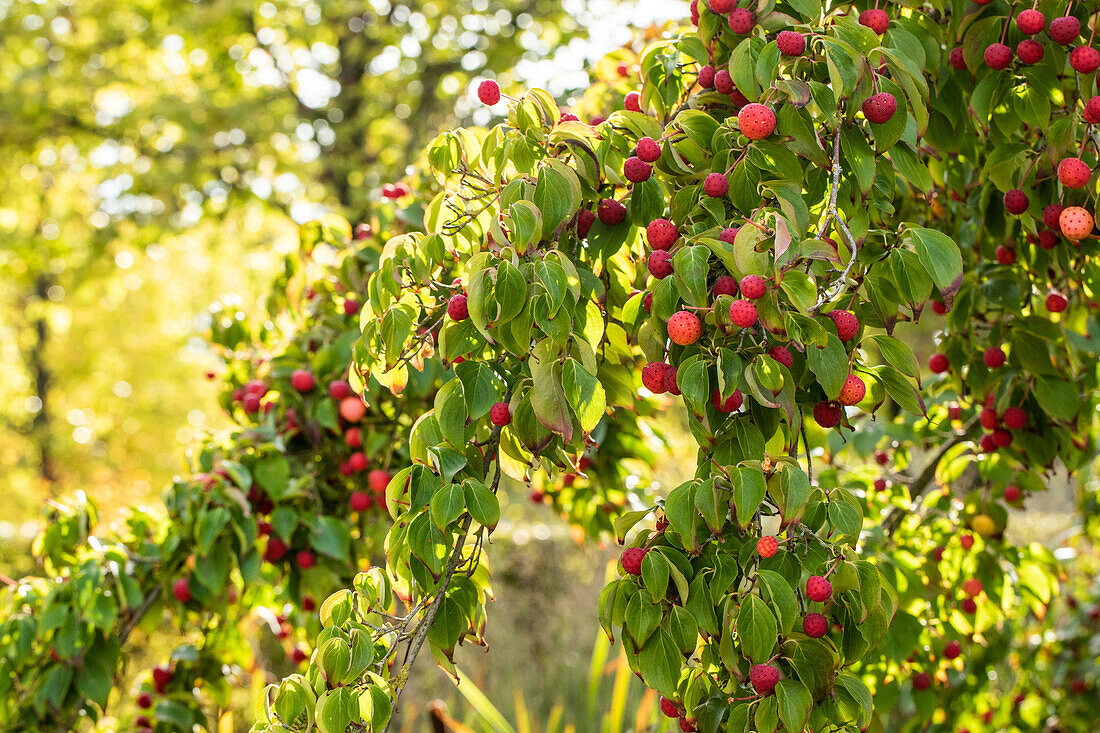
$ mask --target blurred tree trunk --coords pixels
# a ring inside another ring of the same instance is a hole
[[[33,382],[33,391],[39,402],[39,408],[32,421],[30,434],[38,455],[39,473],[42,479],[51,485],[51,491],[58,480],[52,448],[53,431],[50,393],[52,377],[46,354],[50,337],[49,327],[44,306],[48,301],[48,292],[53,283],[53,278],[44,273],[36,277],[31,306],[34,312],[31,322],[33,341],[26,355],[27,368]]]

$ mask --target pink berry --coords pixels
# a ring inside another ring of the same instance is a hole
[[[480,101],[484,104],[490,106],[497,104],[501,98],[501,93],[499,85],[495,80],[485,80],[479,84],[477,92]]]

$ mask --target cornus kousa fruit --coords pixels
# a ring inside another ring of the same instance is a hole
[[[1003,202],[1005,207],[1008,212],[1014,215],[1019,215],[1025,212],[1029,205],[1029,200],[1026,194],[1020,189],[1013,189],[1006,192],[1003,197]]]
[[[860,325],[858,319],[854,314],[847,310],[837,309],[828,312],[826,315],[832,319],[835,323],[840,341],[847,342],[853,340],[858,333]]]
[[[1004,491],[1004,499],[1010,503],[1014,503],[1020,499],[1020,489],[1015,485],[1008,485]]]
[[[960,642],[956,640],[952,640],[945,645],[944,650],[944,657],[948,659],[954,659],[961,655],[961,646]]]
[[[945,372],[949,369],[950,365],[948,357],[944,354],[940,353],[930,355],[928,364],[930,369],[933,373],[940,374]]]
[[[1059,228],[1064,237],[1072,241],[1078,241],[1090,235],[1093,229],[1094,222],[1091,214],[1085,208],[1074,206],[1064,208],[1059,217]]]
[[[715,389],[712,393],[711,398],[711,405],[719,412],[728,414],[737,410],[743,405],[743,395],[738,388],[726,399],[722,400],[719,390]]]
[[[1086,122],[1092,124],[1096,124],[1100,123],[1100,95],[1091,97],[1085,105],[1083,116]]]
[[[1052,19],[1048,27],[1048,34],[1052,40],[1062,45],[1067,45],[1077,39],[1080,33],[1080,21],[1075,16],[1065,16]]]
[[[887,92],[881,92],[871,96],[864,101],[861,107],[864,116],[871,122],[877,124],[881,124],[890,120],[896,112],[897,104],[896,98],[891,94]]]
[[[697,80],[698,84],[705,89],[714,88],[716,72],[713,66],[709,65],[705,65],[700,68]]]
[[[667,251],[661,250],[655,250],[649,254],[647,262],[647,267],[651,275],[658,279],[663,279],[672,274],[673,270],[671,263],[671,256]]]
[[[823,577],[819,576],[811,576],[806,583],[806,592],[807,596],[811,601],[822,602],[831,599],[832,589],[831,583]]]
[[[1045,52],[1044,48],[1041,43],[1032,39],[1024,39],[1018,43],[1016,50],[1016,54],[1022,63],[1026,65],[1032,65],[1037,63],[1043,59]]]
[[[447,307],[447,313],[450,319],[456,321],[462,321],[467,319],[469,315],[467,297],[465,294],[459,293],[454,295],[449,299]]]
[[[815,420],[819,426],[826,429],[835,427],[840,424],[842,418],[843,412],[842,408],[838,402],[830,401],[821,401],[816,403],[813,409],[813,415]]]
[[[996,258],[1001,265],[1009,266],[1016,262],[1016,254],[1014,250],[1003,245],[998,245],[995,251]]]
[[[783,346],[775,345],[768,350],[768,355],[784,366],[790,368],[793,364],[793,357],[789,349]]]
[[[693,733],[698,730],[697,723],[693,718],[681,717],[678,721],[679,726],[682,733]]]
[[[776,667],[766,664],[758,664],[751,667],[749,671],[749,680],[756,692],[760,694],[766,694],[771,692],[776,686],[780,679],[780,672]]]
[[[624,100],[624,106],[626,110],[636,112],[641,112],[640,93],[636,91],[631,91],[626,96]]]
[[[722,230],[718,237],[720,241],[730,244],[734,244],[737,235],[741,227],[730,227]]]
[[[734,90],[735,86],[730,74],[727,70],[723,69],[716,72],[714,80],[714,86],[717,91],[723,94],[730,94]]]
[[[308,371],[299,369],[293,372],[291,378],[291,385],[297,392],[307,392],[312,391],[316,385],[315,377]]]
[[[920,672],[914,675],[912,684],[914,689],[920,691],[927,690],[931,685],[931,677],[926,673]]]
[[[663,385],[665,392],[677,397],[682,393],[677,383],[678,368],[670,365],[669,368],[664,372]]]
[[[670,339],[675,343],[684,346],[694,343],[700,338],[702,329],[699,318],[691,312],[682,310],[675,313],[668,319],[667,328]]]
[[[1043,221],[1046,226],[1053,229],[1059,227],[1059,217],[1064,208],[1061,204],[1055,203],[1047,206],[1043,209]]]
[[[954,69],[962,71],[967,69],[964,51],[961,47],[954,47],[949,53],[949,63]]]
[[[1068,303],[1067,299],[1062,295],[1053,291],[1046,297],[1045,301],[1046,309],[1052,313],[1060,313],[1066,310]]]
[[[725,196],[728,192],[729,188],[729,182],[725,175],[718,173],[712,173],[707,175],[704,181],[704,193],[711,198],[716,198]]]
[[[495,80],[485,80],[479,84],[477,91],[479,100],[484,104],[490,106],[497,104],[501,98],[501,93],[499,85]]]
[[[824,615],[815,612],[806,615],[803,620],[803,630],[806,635],[812,638],[819,638],[823,636],[827,633],[830,624]]]
[[[177,601],[181,603],[186,603],[190,601],[192,597],[187,578],[178,578],[173,584],[173,594]]]
[[[1059,181],[1065,186],[1069,188],[1076,189],[1082,188],[1087,184],[1091,174],[1091,170],[1086,163],[1080,159],[1075,157],[1068,157],[1061,160],[1057,170]]]
[[[806,47],[806,41],[805,36],[800,33],[793,31],[781,31],[778,35],[776,40],[777,46],[781,54],[794,57],[802,55]]]
[[[651,392],[655,394],[660,394],[666,391],[664,385],[664,378],[669,366],[662,362],[649,362],[643,367],[641,375],[643,386]]]
[[[620,562],[623,570],[630,575],[637,576],[641,574],[641,570],[642,562],[646,554],[647,550],[635,547],[631,547],[624,550],[622,554]]]
[[[1006,428],[1013,430],[1018,430],[1024,428],[1027,422],[1027,414],[1024,409],[1013,406],[1006,409],[1003,415],[1003,422]]]
[[[504,402],[496,402],[490,409],[490,421],[492,425],[500,427],[506,426],[510,424],[512,420],[511,410],[508,403]]]
[[[994,70],[1001,70],[1007,67],[1011,63],[1013,56],[1013,52],[1010,47],[1002,43],[997,42],[992,44],[987,47],[984,53],[984,60],[989,67]]]
[[[738,113],[737,118],[740,131],[751,140],[758,140],[768,137],[774,131],[776,124],[776,117],[774,112],[767,106],[757,103],[746,104]]]
[[[862,379],[855,375],[849,375],[846,379],[838,398],[841,405],[850,406],[858,404],[864,398],[866,391],[866,387]]]
[[[650,179],[652,172],[652,166],[638,157],[629,157],[624,164],[624,177],[629,181],[633,183],[640,183]]]
[[[756,546],[757,552],[761,557],[770,558],[774,556],[778,549],[778,540],[773,536],[764,536],[759,539]]]
[[[1003,366],[1006,360],[1006,356],[999,346],[990,346],[983,353],[983,362],[988,368],[993,369]]]
[[[1017,15],[1016,22],[1018,29],[1023,33],[1027,35],[1034,35],[1044,29],[1046,23],[1045,18],[1042,12],[1034,9],[1027,9],[1022,11]]]
[[[718,278],[712,287],[712,291],[716,296],[723,295],[735,296],[738,291],[737,281],[732,277],[727,275],[723,275]]]
[[[635,149],[636,156],[646,163],[653,163],[659,159],[661,151],[659,144],[650,137],[642,137],[638,142]]]
[[[736,0],[709,0],[708,5],[713,12],[717,14],[725,14],[731,11],[736,5]]]
[[[678,228],[670,221],[662,218],[658,218],[650,222],[646,229],[647,238],[651,248],[661,250],[669,250],[680,236]]]
[[[351,509],[356,512],[362,512],[368,510],[372,504],[372,499],[371,495],[365,492],[357,491],[352,493],[349,499],[349,504]]]
[[[889,26],[890,20],[888,15],[884,10],[878,9],[869,9],[864,11],[859,15],[858,20],[859,24],[865,26],[880,36],[884,34]]]
[[[607,198],[600,201],[597,208],[597,216],[602,223],[608,226],[616,226],[624,221],[627,213],[625,205],[614,199]]]
[[[754,300],[761,298],[766,292],[766,284],[762,277],[754,275],[747,275],[740,281],[740,291],[744,297]]]
[[[756,324],[758,316],[756,306],[752,303],[746,300],[738,299],[733,302],[730,307],[729,315],[732,322],[739,327],[744,328],[748,328]]]
[[[577,233],[580,238],[585,238],[588,234],[592,225],[595,221],[597,217],[594,213],[587,209],[583,209],[578,212],[576,219],[577,225]]]
[[[755,23],[755,20],[752,12],[743,8],[735,8],[729,13],[728,20],[728,26],[736,35],[746,35],[751,31]]]

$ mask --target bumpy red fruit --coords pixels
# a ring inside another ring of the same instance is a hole
[[[636,156],[632,156],[627,159],[624,164],[624,177],[629,181],[633,183],[640,183],[648,180],[652,174],[652,166]]]
[[[673,314],[669,319],[667,328],[670,339],[675,343],[684,346],[694,343],[700,338],[702,330],[699,318],[694,314],[688,311],[681,310]]]
[[[920,691],[927,690],[931,685],[931,678],[927,673],[921,672],[914,675],[912,684],[914,689]]]
[[[1014,503],[1020,499],[1020,491],[1018,486],[1009,484],[1004,491],[1004,499],[1010,503]]]
[[[729,187],[729,181],[723,174],[717,173],[712,173],[707,175],[704,181],[704,191],[706,195],[712,198],[716,198],[724,196],[728,193]]]
[[[777,345],[772,347],[768,351],[768,355],[784,366],[790,368],[793,364],[793,357],[789,349],[783,346]]]
[[[624,221],[627,213],[625,205],[614,199],[607,198],[600,201],[597,208],[597,216],[602,223],[608,226],[616,226]]]
[[[1002,448],[1011,445],[1013,439],[1011,434],[1009,431],[1002,429],[996,429],[992,435],[992,441],[997,447]]]
[[[652,163],[659,159],[661,151],[660,146],[657,142],[650,137],[643,137],[639,139],[635,149],[636,156],[645,162]]]
[[[1084,208],[1076,206],[1065,207],[1059,216],[1059,227],[1064,237],[1072,241],[1078,241],[1090,235],[1094,224],[1092,215]]]
[[[737,281],[732,276],[724,275],[717,278],[712,288],[712,292],[716,295],[724,295],[735,296],[738,291]]]
[[[786,30],[779,33],[776,40],[777,46],[781,54],[794,57],[802,55],[806,47],[806,41],[805,36],[800,33],[793,31]]]
[[[738,113],[737,118],[739,128],[744,135],[752,140],[758,140],[768,137],[774,131],[776,124],[776,117],[774,112],[767,106],[757,103],[752,103],[744,106]]]
[[[665,372],[663,382],[664,390],[668,393],[675,396],[679,396],[681,391],[678,385],[677,377],[678,373],[678,367],[670,366]]]
[[[1080,33],[1080,21],[1075,16],[1065,16],[1052,19],[1048,27],[1048,35],[1057,43],[1063,45],[1067,45],[1077,39]]]
[[[967,614],[972,615],[976,613],[977,609],[977,602],[973,599],[967,598],[962,601],[961,606],[962,610]]]
[[[174,597],[181,603],[186,603],[190,601],[192,597],[187,578],[180,578],[174,581],[172,589]]]
[[[1033,35],[1043,30],[1046,23],[1045,17],[1042,12],[1034,9],[1027,9],[1022,11],[1017,15],[1016,22],[1018,29],[1023,33],[1027,35]]]
[[[680,236],[678,228],[670,220],[659,218],[650,222],[646,228],[647,238],[651,248],[661,250],[669,250]]]
[[[859,16],[858,23],[870,29],[878,35],[884,34],[888,28],[890,20],[888,15],[884,10],[878,9],[869,9],[862,12]]]
[[[1029,200],[1026,194],[1020,189],[1013,189],[1006,192],[1003,197],[1003,202],[1006,209],[1013,215],[1019,215],[1025,212],[1029,205]]]
[[[960,642],[956,640],[952,640],[945,645],[944,652],[944,657],[948,659],[954,659],[961,655],[961,646]]]
[[[728,244],[734,244],[737,235],[741,227],[729,227],[724,229],[719,235],[719,240]]]
[[[357,491],[352,493],[349,499],[349,504],[351,509],[356,512],[362,512],[368,510],[372,503],[372,496],[366,492]]]
[[[728,26],[735,34],[742,35],[748,34],[752,29],[755,23],[754,17],[751,11],[743,8],[735,8],[730,13],[728,17]]]
[[[944,354],[938,353],[930,355],[928,364],[930,369],[933,373],[940,374],[945,372],[949,369],[950,365],[948,357]]]
[[[462,321],[467,319],[469,315],[467,295],[460,293],[454,295],[449,299],[447,307],[447,313],[450,319],[456,321]]]
[[[736,0],[709,0],[707,4],[712,11],[717,14],[725,14],[731,11],[737,4]]]
[[[1027,422],[1027,412],[1021,408],[1014,406],[1008,408],[1004,411],[1003,420],[1005,427],[1011,430],[1018,430],[1024,428]]]
[[[662,713],[666,716],[672,718],[678,718],[683,713],[679,705],[673,701],[663,696],[660,699],[660,708]]]
[[[1077,189],[1083,188],[1087,184],[1091,174],[1091,170],[1087,164],[1079,158],[1073,157],[1062,158],[1059,164],[1057,170],[1059,181],[1068,188]]]
[[[1041,43],[1032,39],[1024,39],[1018,43],[1016,50],[1016,54],[1022,63],[1026,65],[1033,65],[1042,60],[1045,54],[1045,50]]]
[[[986,349],[983,354],[983,361],[986,366],[991,369],[998,368],[1004,365],[1007,358],[999,346],[991,346]]]
[[[724,401],[721,398],[719,390],[715,389],[712,393],[711,398],[711,405],[718,411],[724,413],[730,413],[740,409],[743,403],[743,395],[738,388]]]
[[[671,263],[671,256],[667,251],[661,250],[655,250],[649,254],[647,262],[647,267],[651,275],[658,279],[662,279],[672,274],[673,270]]]
[[[714,67],[708,64],[700,68],[698,78],[697,80],[699,85],[705,89],[714,88],[716,71],[715,71]]]
[[[752,303],[746,300],[738,299],[731,304],[729,314],[731,321],[736,325],[742,328],[747,328],[756,324],[758,316],[756,306]]]
[[[803,630],[806,635],[812,638],[819,638],[823,636],[827,633],[830,624],[824,615],[815,612],[806,615],[803,620]]]
[[[1047,205],[1043,210],[1043,221],[1046,226],[1053,229],[1058,228],[1060,215],[1064,209],[1063,205],[1056,203]]]
[[[771,692],[779,682],[780,676],[779,670],[775,666],[764,664],[758,664],[751,667],[749,671],[749,678],[752,685],[758,694],[766,694]]]
[[[369,472],[367,481],[369,489],[378,494],[386,492],[391,478],[390,474],[386,471],[382,469],[375,469]]]
[[[1002,43],[997,42],[992,44],[987,47],[984,53],[984,60],[989,67],[994,70],[1001,70],[1007,67],[1011,63],[1013,56],[1013,52],[1010,47]]]
[[[1060,313],[1066,310],[1068,303],[1067,299],[1061,294],[1052,292],[1047,296],[1045,301],[1046,309],[1052,313]]]
[[[826,429],[835,427],[840,424],[844,412],[838,402],[828,401],[821,401],[816,403],[813,409],[813,416],[818,425]]]
[[[578,212],[576,219],[578,236],[582,239],[586,237],[596,219],[596,215],[588,209],[583,209]]]
[[[636,91],[631,91],[626,96],[624,100],[624,105],[627,111],[641,112],[640,93]]]
[[[744,297],[754,300],[761,298],[765,294],[767,289],[765,281],[761,277],[754,275],[747,275],[740,281],[740,291]]]
[[[1100,123],[1100,95],[1091,97],[1085,105],[1083,114],[1085,121],[1094,124]]]
[[[862,379],[855,375],[850,374],[846,379],[844,384],[839,394],[838,400],[841,405],[848,406],[856,405],[864,398],[866,391],[866,387]]]
[[[1015,263],[1017,258],[1015,251],[1009,247],[1002,245],[998,245],[995,251],[995,255],[998,262],[1002,265],[1009,266]]]
[[[890,120],[896,112],[897,105],[897,101],[893,94],[886,92],[881,92],[871,96],[864,101],[861,108],[864,115],[870,122],[877,124],[881,124]]]
[[[876,492],[881,492],[886,490],[887,486],[886,480],[880,477],[873,482],[873,486]]]
[[[735,86],[730,74],[727,70],[723,69],[716,72],[714,79],[714,84],[715,90],[723,94],[729,94],[734,90]]]
[[[316,385],[315,377],[309,371],[300,369],[293,372],[291,378],[291,384],[294,389],[299,392],[307,392],[312,391]]]
[[[490,421],[495,426],[502,427],[511,424],[512,417],[509,405],[505,402],[496,402],[490,409]]]
[[[954,69],[962,71],[967,69],[964,51],[961,47],[954,47],[949,54],[949,63]]]
[[[811,576],[806,583],[806,592],[807,596],[811,601],[822,602],[829,600],[832,594],[832,587],[830,582],[822,576]]]
[[[479,84],[477,92],[479,100],[484,104],[491,106],[497,104],[501,98],[501,93],[499,85],[495,80],[485,80]]]
[[[778,540],[773,536],[764,536],[759,539],[756,546],[757,552],[761,557],[770,558],[774,556],[778,549]]]
[[[636,576],[640,575],[642,563],[647,551],[643,548],[631,547],[623,551],[620,562],[621,566],[626,573]]]
[[[850,341],[857,336],[860,325],[858,319],[854,314],[847,310],[837,309],[828,312],[826,315],[830,317],[835,323],[840,340],[844,342]]]
[[[999,424],[999,418],[996,409],[990,405],[982,409],[979,414],[979,421],[983,428],[990,430],[995,429]]]
[[[665,392],[664,381],[665,374],[670,366],[662,362],[649,362],[643,367],[641,375],[643,385],[646,389],[655,394],[660,394]]]
[[[698,730],[697,724],[695,720],[687,717],[680,717],[678,721],[680,729],[682,733],[693,733]]]

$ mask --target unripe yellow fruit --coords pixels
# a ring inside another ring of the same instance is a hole
[[[974,532],[984,537],[992,535],[996,529],[994,521],[987,515],[981,514],[974,517],[971,522],[971,527]]]

